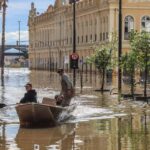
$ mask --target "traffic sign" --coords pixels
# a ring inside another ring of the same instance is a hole
[[[80,56],[76,53],[72,53],[71,56],[71,57],[73,60],[77,60],[79,57]]]
[[[72,53],[70,56],[70,68],[73,69],[78,69],[78,65],[79,55],[76,53]]]

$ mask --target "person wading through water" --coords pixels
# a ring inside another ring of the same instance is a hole
[[[32,88],[32,84],[31,83],[27,83],[25,86],[27,92],[23,95],[25,96],[20,100],[20,103],[31,103],[32,102],[37,103],[37,94],[35,90],[33,89]]]
[[[69,78],[64,72],[64,69],[61,68],[57,70],[57,72],[60,76],[61,78],[61,90],[60,94],[55,96],[56,101],[57,105],[61,105],[62,107],[69,106],[70,102],[71,102],[71,98],[74,97],[75,93],[74,87],[73,87],[72,83]]]

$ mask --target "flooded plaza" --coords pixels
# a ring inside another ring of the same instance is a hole
[[[43,97],[55,98],[53,97],[60,92],[59,76],[55,73],[51,73],[46,71],[30,71],[24,68],[19,69],[5,69],[4,87],[0,87],[0,103],[8,104],[8,106],[0,109],[0,150],[150,150],[150,106],[143,102],[128,100],[118,100],[118,96],[109,92],[102,94],[94,90],[99,88],[99,77],[95,74],[84,74],[83,79],[83,89],[81,93],[80,85],[80,74],[77,75],[76,95],[72,102],[77,104],[76,109],[70,114],[68,119],[63,120],[65,114],[61,116],[61,122],[58,126],[50,128],[44,128],[32,129],[20,128],[18,116],[15,110],[15,106],[9,106],[9,105],[18,103],[25,93],[24,85],[28,82],[32,83],[38,94],[38,101],[41,102]],[[106,87],[110,89],[116,87],[108,82]]]

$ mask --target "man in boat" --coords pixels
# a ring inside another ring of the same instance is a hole
[[[61,90],[60,94],[55,96],[56,101],[57,105],[60,105],[64,107],[67,106],[69,106],[71,99],[74,95],[75,93],[74,88],[71,81],[68,76],[64,73],[64,69],[61,68],[57,70],[57,73],[60,75],[61,79]]]
[[[25,86],[27,92],[23,95],[25,96],[20,100],[20,103],[31,103],[32,102],[37,103],[37,94],[35,90],[33,89],[32,88],[32,84],[31,83],[27,83]]]

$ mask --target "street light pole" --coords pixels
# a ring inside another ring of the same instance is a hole
[[[22,21],[18,21],[19,29],[18,27],[19,33],[18,31],[19,36],[19,40],[18,38],[19,41],[18,42],[19,54],[20,52],[20,22]]]
[[[118,43],[118,93],[121,94],[122,90],[122,73],[121,64],[122,50],[122,0],[119,0],[119,16],[118,21],[119,19],[118,24],[118,40],[119,38]]]
[[[1,65],[1,75],[2,87],[3,85],[4,79],[3,81],[4,75],[4,58],[5,44],[5,23],[6,13],[6,9],[7,5],[6,4],[6,0],[3,0],[2,5],[2,35],[1,44],[2,42],[1,49],[1,63],[0,61]]]
[[[61,17],[60,19],[60,39],[58,51],[60,52],[58,52],[59,58],[59,67],[62,67],[61,62],[62,64],[61,53]]]
[[[76,10],[75,12],[76,8],[76,0],[73,0],[73,53],[77,52],[76,51]],[[76,70],[74,67],[73,72],[73,84],[75,88],[76,82]]]

